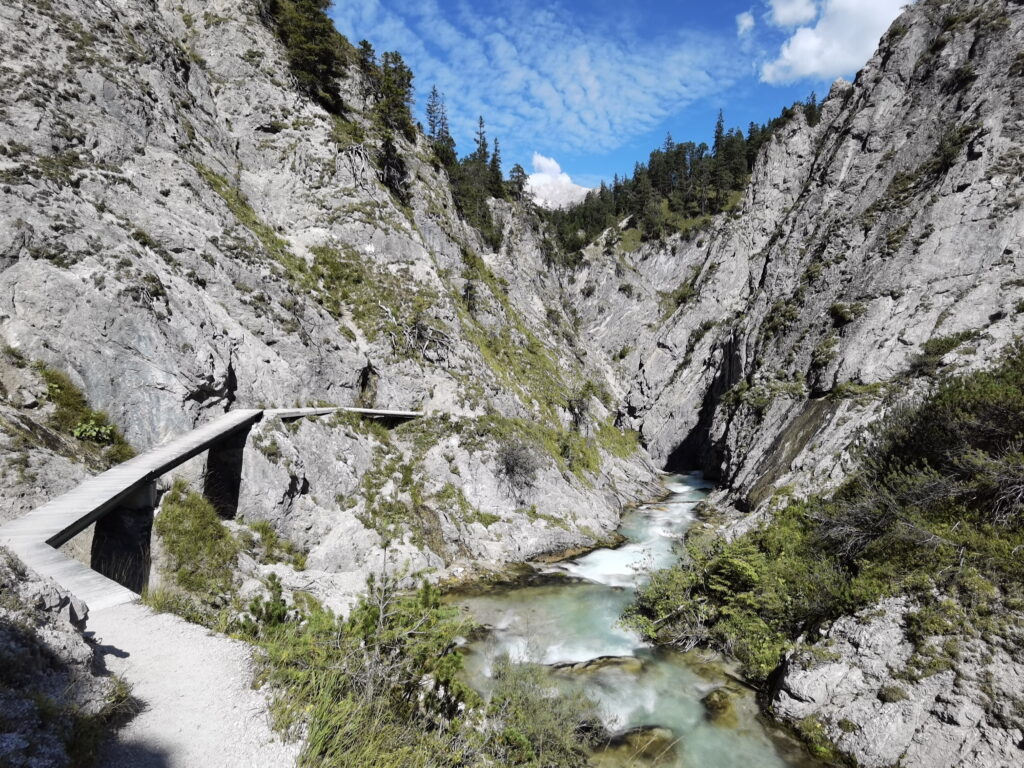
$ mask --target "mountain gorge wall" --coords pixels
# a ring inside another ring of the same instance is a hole
[[[878,50],[853,83],[835,82],[814,125],[798,109],[761,152],[742,202],[705,230],[626,251],[628,221],[590,246],[575,285],[583,328],[608,356],[607,375],[622,383],[623,422],[639,429],[654,460],[681,469],[700,469],[718,482],[709,515],[730,539],[759,525],[789,502],[834,490],[857,466],[857,448],[887,414],[925,396],[942,378],[992,366],[1024,328],[1024,3],[996,0],[911,4],[881,40]],[[1024,737],[1020,717],[1020,610],[1010,593],[993,613],[1001,627],[991,633],[969,618],[957,626],[928,628],[928,642],[952,652],[945,663],[917,676],[908,671],[923,642],[913,629],[926,600],[901,594],[893,583],[894,595],[837,620],[806,628],[773,676],[763,698],[770,712],[824,751],[864,766],[1006,766],[1019,764]],[[933,588],[934,598],[958,610],[972,599]]]
[[[813,125],[798,110],[763,149],[741,202],[705,230],[627,249],[627,222],[590,245],[578,270],[551,263],[542,217],[521,202],[490,201],[503,241],[496,251],[461,217],[448,180],[423,136],[394,138],[408,172],[408,201],[396,200],[379,171],[383,137],[368,80],[354,64],[338,85],[345,110],[332,115],[294,88],[280,43],[255,2],[180,0],[20,0],[0,6],[0,450],[0,520],[15,517],[103,468],[110,452],[59,427],[55,392],[33,360],[60,371],[141,450],[233,407],[331,403],[424,409],[429,417],[390,430],[343,416],[259,424],[244,446],[237,522],[263,521],[301,550],[306,569],[242,555],[248,588],[270,572],[342,609],[373,572],[402,567],[444,578],[606,540],[624,505],[659,493],[656,468],[701,469],[721,485],[711,500],[734,510],[733,531],[752,525],[775,497],[827,492],[853,468],[852,448],[886,411],[926,391],[938,376],[987,365],[1024,327],[1024,5],[1016,0],[921,1],[904,12],[854,82],[837,81]],[[862,765],[936,765],[938,750],[972,765],[996,765],[1022,735],[993,721],[983,689],[993,663],[1011,689],[1022,673],[1005,649],[981,647],[955,693],[940,675],[920,682],[893,722],[875,696],[906,654],[904,601],[834,623],[817,643],[841,658],[815,669],[793,669],[780,686],[776,713],[794,722],[821,715]],[[836,731],[844,719],[866,724],[854,734]],[[619,426],[638,430],[644,451]],[[198,485],[206,467],[189,470]]]
[[[706,471],[729,490],[729,500],[745,509],[759,508],[778,487],[794,486],[802,492],[832,488],[849,470],[846,450],[891,403],[928,386],[931,374],[984,365],[1022,329],[1024,210],[1022,191],[1024,116],[1021,89],[1022,6],[1012,1],[915,4],[894,24],[854,83],[836,82],[814,126],[798,111],[761,153],[743,201],[706,231],[623,254],[614,231],[588,250],[589,264],[577,278],[577,303],[585,329],[616,361],[610,374],[624,381],[627,422],[639,428],[654,460]],[[683,285],[692,288],[677,308],[672,297]]]
[[[36,361],[66,373],[94,407],[106,412],[136,449],[146,449],[233,406],[329,403],[426,410],[432,416],[407,429],[374,431],[357,424],[264,425],[245,450],[242,518],[266,520],[303,545],[318,571],[335,574],[351,595],[386,550],[395,567],[447,569],[485,561],[493,565],[600,540],[616,527],[620,505],[653,493],[654,468],[611,423],[611,400],[587,396],[587,427],[576,431],[565,400],[578,382],[591,378],[570,321],[551,324],[547,309],[560,305],[561,282],[542,268],[540,221],[520,204],[494,203],[506,232],[501,252],[493,252],[459,214],[447,180],[422,135],[394,139],[407,170],[408,202],[394,198],[379,169],[384,134],[375,115],[376,95],[354,62],[339,85],[345,113],[332,115],[293,87],[283,50],[258,3],[23,0],[0,8],[3,95],[0,112],[0,329],[12,391],[4,393],[4,449],[23,458],[5,468],[3,514],[7,518],[74,483],[87,445],[42,439],[53,416],[52,397],[29,363]],[[499,456],[501,445],[526,444],[532,469],[512,488]],[[323,593],[338,592],[325,575]]]

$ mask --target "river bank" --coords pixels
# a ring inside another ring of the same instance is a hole
[[[580,557],[555,563],[537,563],[519,585],[490,585],[450,595],[450,600],[466,607],[485,630],[470,645],[465,659],[467,679],[486,695],[496,666],[505,655],[514,663],[543,664],[552,687],[568,693],[581,693],[597,703],[602,725],[611,737],[593,757],[599,766],[653,765],[662,766],[700,765],[713,768],[817,766],[798,743],[762,719],[754,694],[731,675],[727,660],[700,652],[682,653],[649,645],[634,631],[621,625],[618,620],[650,573],[673,564],[678,557],[676,546],[695,519],[694,508],[704,497],[709,487],[698,475],[666,477],[667,497],[624,514],[619,530],[624,542],[616,548],[598,548]]]

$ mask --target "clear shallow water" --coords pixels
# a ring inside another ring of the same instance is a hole
[[[579,669],[551,667],[552,683],[566,689],[580,688],[599,704],[606,727],[614,733],[642,726],[659,726],[670,729],[677,742],[674,759],[656,764],[692,768],[777,768],[809,764],[800,757],[782,757],[775,741],[756,719],[757,707],[749,693],[738,692],[734,699],[736,718],[727,725],[711,723],[700,699],[728,682],[714,667],[702,666],[694,657],[652,648],[633,632],[618,625],[619,616],[652,571],[672,565],[677,559],[676,547],[694,518],[693,510],[709,486],[697,476],[671,476],[665,484],[672,494],[661,503],[646,505],[625,515],[619,530],[628,540],[616,549],[599,549],[577,559],[537,568],[551,577],[550,583],[512,588],[457,599],[490,631],[472,645],[466,660],[467,675],[477,688],[486,692],[495,660],[504,653],[514,661],[555,665],[576,664],[606,657],[621,658]],[[601,766],[626,765],[612,760],[600,760]]]

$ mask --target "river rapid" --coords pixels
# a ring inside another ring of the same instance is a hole
[[[694,518],[693,508],[706,494],[707,485],[698,475],[671,476],[665,481],[670,495],[664,500],[625,513],[619,530],[626,540],[620,547],[598,549],[580,558],[536,567],[540,578],[528,585],[497,589],[456,598],[488,631],[471,645],[465,661],[469,681],[479,690],[486,693],[495,661],[505,653],[512,661],[547,664],[552,684],[568,691],[581,689],[598,704],[605,727],[621,737],[593,757],[599,766],[650,765],[693,768],[778,768],[814,765],[797,746],[760,722],[754,696],[728,676],[721,665],[696,653],[684,654],[652,647],[633,631],[618,625],[619,616],[654,570],[671,566],[678,559],[677,548]],[[729,707],[716,715],[701,701],[717,688],[728,694]]]

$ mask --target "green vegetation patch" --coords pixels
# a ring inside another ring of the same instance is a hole
[[[188,489],[186,483],[178,479],[162,500],[160,512],[154,520],[154,529],[161,538],[164,547],[171,560],[170,575],[177,586],[189,593],[208,595],[220,595],[231,592],[234,566],[240,550],[238,543],[224,526],[212,504],[201,495]]]
[[[603,423],[598,426],[596,434],[597,441],[601,448],[610,454],[619,458],[625,459],[635,454],[640,446],[640,435],[637,431],[620,429],[611,423]]]
[[[662,312],[662,320],[666,319],[675,313],[680,307],[684,306],[696,297],[698,293],[696,286],[696,282],[699,275],[699,270],[693,269],[689,278],[682,283],[674,290],[670,292],[660,293],[660,305]]]
[[[66,374],[37,362],[34,366],[47,385],[47,398],[56,408],[49,425],[58,431],[95,446],[102,451],[102,458],[111,466],[133,457],[136,453],[119,430],[104,412],[90,408],[84,393],[74,385]]]
[[[464,276],[468,281],[478,281],[486,285],[500,306],[508,324],[497,331],[485,328],[475,318],[472,305],[463,294],[460,303],[460,317],[463,322],[463,335],[478,348],[485,362],[501,384],[515,392],[528,404],[535,402],[541,413],[552,425],[560,423],[557,416],[558,409],[566,407],[570,389],[567,380],[572,371],[563,371],[554,355],[529,328],[509,300],[505,285],[490,269],[479,255],[469,250],[463,250]]]
[[[247,626],[247,636],[266,651],[259,679],[277,692],[272,707],[275,725],[287,733],[308,735],[297,765],[322,768],[436,768],[463,766],[516,765],[552,768],[582,768],[587,765],[588,746],[600,731],[594,704],[578,696],[554,695],[541,669],[498,662],[490,699],[484,700],[464,683],[458,640],[474,629],[462,609],[443,604],[437,589],[425,584],[413,593],[399,592],[394,577],[370,578],[367,592],[346,620],[334,616],[310,599],[299,600],[289,613],[273,587],[270,603],[260,601],[251,612],[259,618]]]
[[[1024,546],[1024,461],[1024,343],[1009,349],[993,369],[944,380],[919,404],[890,412],[860,456],[859,469],[830,497],[788,503],[769,523],[728,542],[704,526],[695,526],[686,540],[684,562],[654,575],[627,614],[627,621],[650,638],[666,644],[704,644],[737,656],[750,680],[763,682],[801,635],[813,637],[821,625],[871,605],[888,595],[911,594],[922,607],[908,619],[908,631],[917,649],[906,673],[912,681],[955,665],[958,636],[993,633],[1008,636],[1007,623],[1024,602],[1024,566],[1018,554]]]
[[[343,107],[336,80],[344,74],[347,67],[355,58],[355,50],[344,36],[339,33],[327,14],[331,0],[267,0],[265,11],[284,47],[290,70],[300,90],[314,99],[329,111],[339,113]]]
[[[223,200],[238,222],[247,228],[259,240],[266,252],[286,266],[296,259],[289,249],[288,243],[258,216],[242,191],[221,175],[201,164],[195,164],[196,170],[213,191]]]
[[[291,541],[279,535],[271,522],[264,520],[253,520],[245,522],[255,536],[242,536],[243,543],[252,555],[262,563],[286,563],[298,571],[305,570],[307,554]]]
[[[945,336],[937,336],[930,339],[922,345],[920,354],[911,362],[910,373],[914,376],[935,376],[940,368],[943,358],[963,344],[976,338],[978,334],[972,330]]]
[[[254,235],[271,257],[281,265],[288,280],[323,306],[334,317],[340,318],[346,309],[370,341],[387,334],[392,340],[397,351],[408,354],[422,353],[427,347],[444,343],[446,332],[430,311],[438,301],[436,292],[416,284],[408,267],[395,273],[364,260],[356,250],[350,247],[335,248],[325,245],[311,247],[312,262],[308,263],[291,252],[287,242],[257,215],[243,193],[222,176],[204,166],[196,164],[196,169],[213,191],[219,195],[238,221]]]

